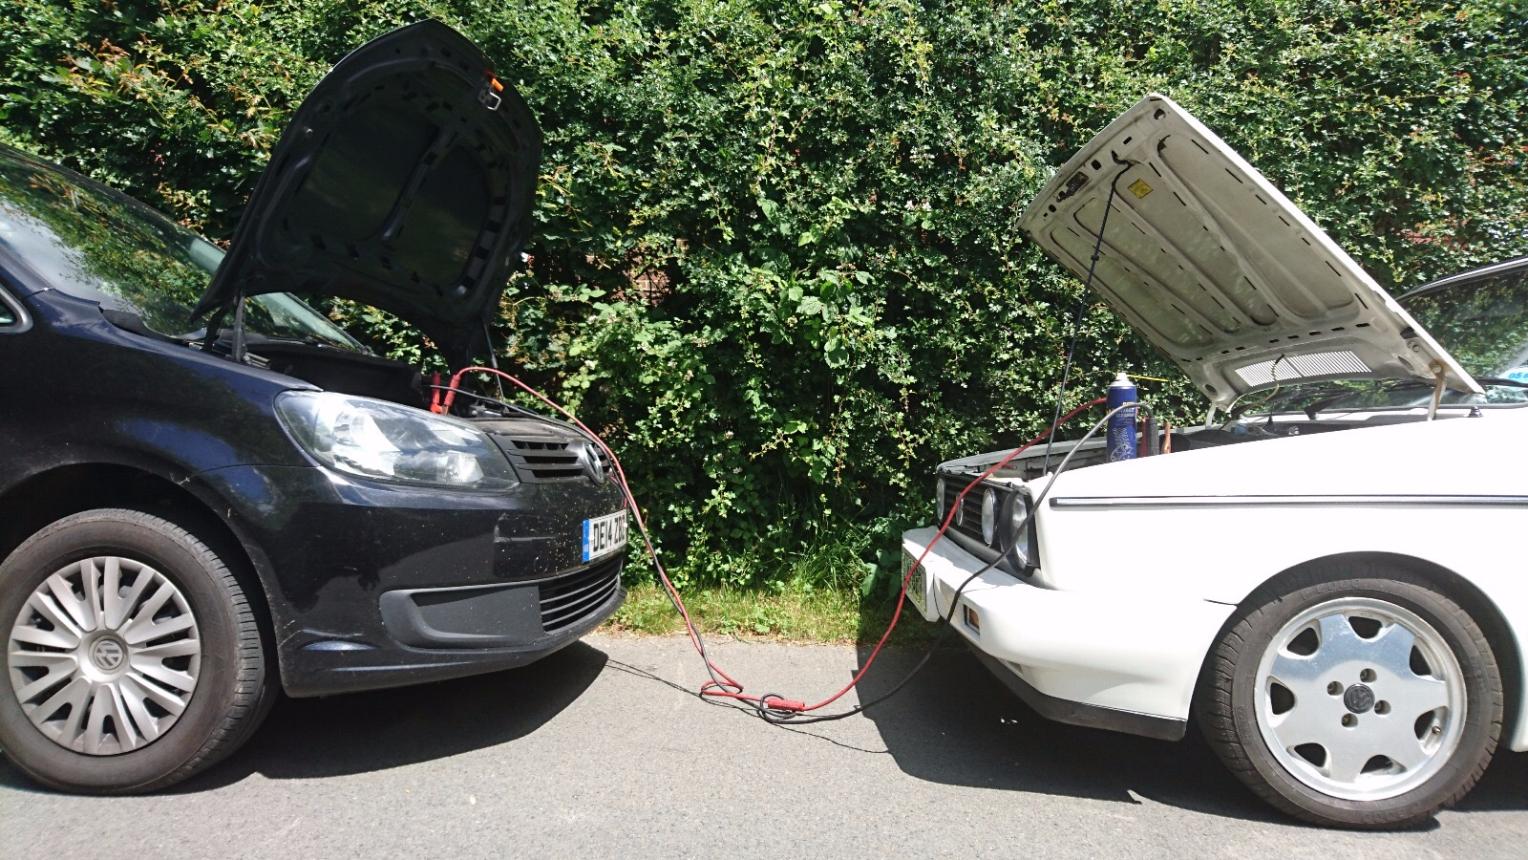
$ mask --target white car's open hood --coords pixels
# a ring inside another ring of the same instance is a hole
[[[1117,187],[1092,286],[1141,333],[1173,359],[1212,401],[1223,407],[1245,392],[1298,381],[1364,377],[1437,378],[1441,373],[1450,387],[1479,393],[1481,389],[1448,353],[1311,220],[1223,141],[1169,99],[1151,94],[1113,122],[1059,170],[1023,215],[1022,229],[1079,278],[1085,278],[1112,183]]]

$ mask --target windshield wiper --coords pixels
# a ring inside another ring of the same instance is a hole
[[[1528,388],[1528,382],[1508,378],[1479,376],[1471,376],[1475,381],[1484,385],[1491,385],[1520,388]],[[1437,384],[1433,381],[1420,379],[1408,379],[1404,380],[1395,380],[1391,385],[1391,389],[1432,388]]]
[[[1330,406],[1356,394],[1361,393],[1350,388],[1343,388],[1340,392],[1307,405],[1303,410],[1309,420],[1315,421],[1318,414]]]
[[[1303,408],[1296,405],[1300,401],[1329,392],[1340,388],[1343,393],[1351,392],[1351,389],[1342,388],[1336,380],[1318,383],[1309,383],[1288,389],[1282,393],[1276,388],[1272,394],[1264,396],[1261,400],[1253,399],[1242,402],[1245,398],[1253,397],[1250,393],[1239,398],[1227,411],[1227,423],[1236,421],[1249,410],[1259,410],[1254,415],[1263,414],[1263,409],[1269,409],[1269,414]]]
[[[1360,393],[1350,389],[1311,404],[1303,410],[1310,420],[1316,420],[1316,415],[1347,397]],[[1483,385],[1528,389],[1528,382],[1508,378],[1475,376],[1474,380]],[[1388,390],[1431,389],[1437,384],[1433,381],[1420,379],[1392,380]]]
[[[1524,388],[1528,388],[1528,381],[1498,377],[1478,377],[1472,377],[1478,382],[1484,385],[1491,385],[1507,387]]]
[[[247,330],[244,337],[249,344],[281,344],[285,343],[336,349],[342,348],[331,342],[311,334],[271,334]],[[209,344],[215,343],[221,346],[232,339],[232,331],[225,330],[215,330],[206,339]],[[192,337],[199,336],[193,333]]]

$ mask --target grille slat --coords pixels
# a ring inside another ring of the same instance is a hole
[[[568,607],[560,611],[547,613],[543,617],[543,628],[549,632],[553,632],[575,623],[588,615],[589,611],[603,604],[616,589],[615,581],[610,581],[601,590],[590,595],[578,605]]]
[[[602,604],[617,587],[614,580],[601,583],[598,590],[590,593],[574,603],[553,611],[543,612],[543,627],[549,630],[558,629],[572,623],[585,616],[588,611]]]
[[[619,556],[581,571],[541,583],[539,587],[540,610],[543,629],[552,632],[571,625],[586,617],[590,611],[603,604],[618,587],[622,562]]]
[[[982,492],[989,487],[998,493],[998,508],[1001,512],[1008,491],[1005,487],[988,484],[983,484],[973,488],[967,495],[962,506],[964,510],[964,517],[951,524],[952,529],[973,538],[979,542],[985,543],[982,539]],[[945,476],[945,491],[944,508],[948,512],[961,490],[971,477]]]
[[[576,602],[591,592],[609,584],[605,579],[595,579],[581,586],[564,591],[553,597],[543,597],[541,604],[543,613],[551,612]]]
[[[583,459],[583,447],[580,441],[553,439],[490,431],[490,435],[509,460],[522,480],[529,482],[548,482],[576,480],[591,476]],[[602,472],[608,475],[611,463],[609,456],[595,446],[592,452],[602,466]]]

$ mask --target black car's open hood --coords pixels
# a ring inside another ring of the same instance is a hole
[[[442,23],[427,20],[383,35],[346,56],[322,79],[295,113],[257,184],[225,257],[196,309],[197,317],[232,306],[238,296],[274,292],[347,297],[393,313],[422,330],[455,368],[469,362],[484,340],[484,320],[494,311],[509,274],[529,236],[541,142],[539,127],[518,94],[495,78],[478,47]]]

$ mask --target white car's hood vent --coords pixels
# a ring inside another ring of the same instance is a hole
[[[1245,392],[1297,381],[1359,377],[1444,378],[1452,388],[1480,392],[1478,384],[1332,240],[1220,139],[1167,98],[1152,94],[1117,119],[1061,168],[1024,214],[1023,229],[1079,278],[1085,277],[1112,184],[1116,192],[1092,286],[1129,322],[1182,368],[1211,400],[1223,407]]]

